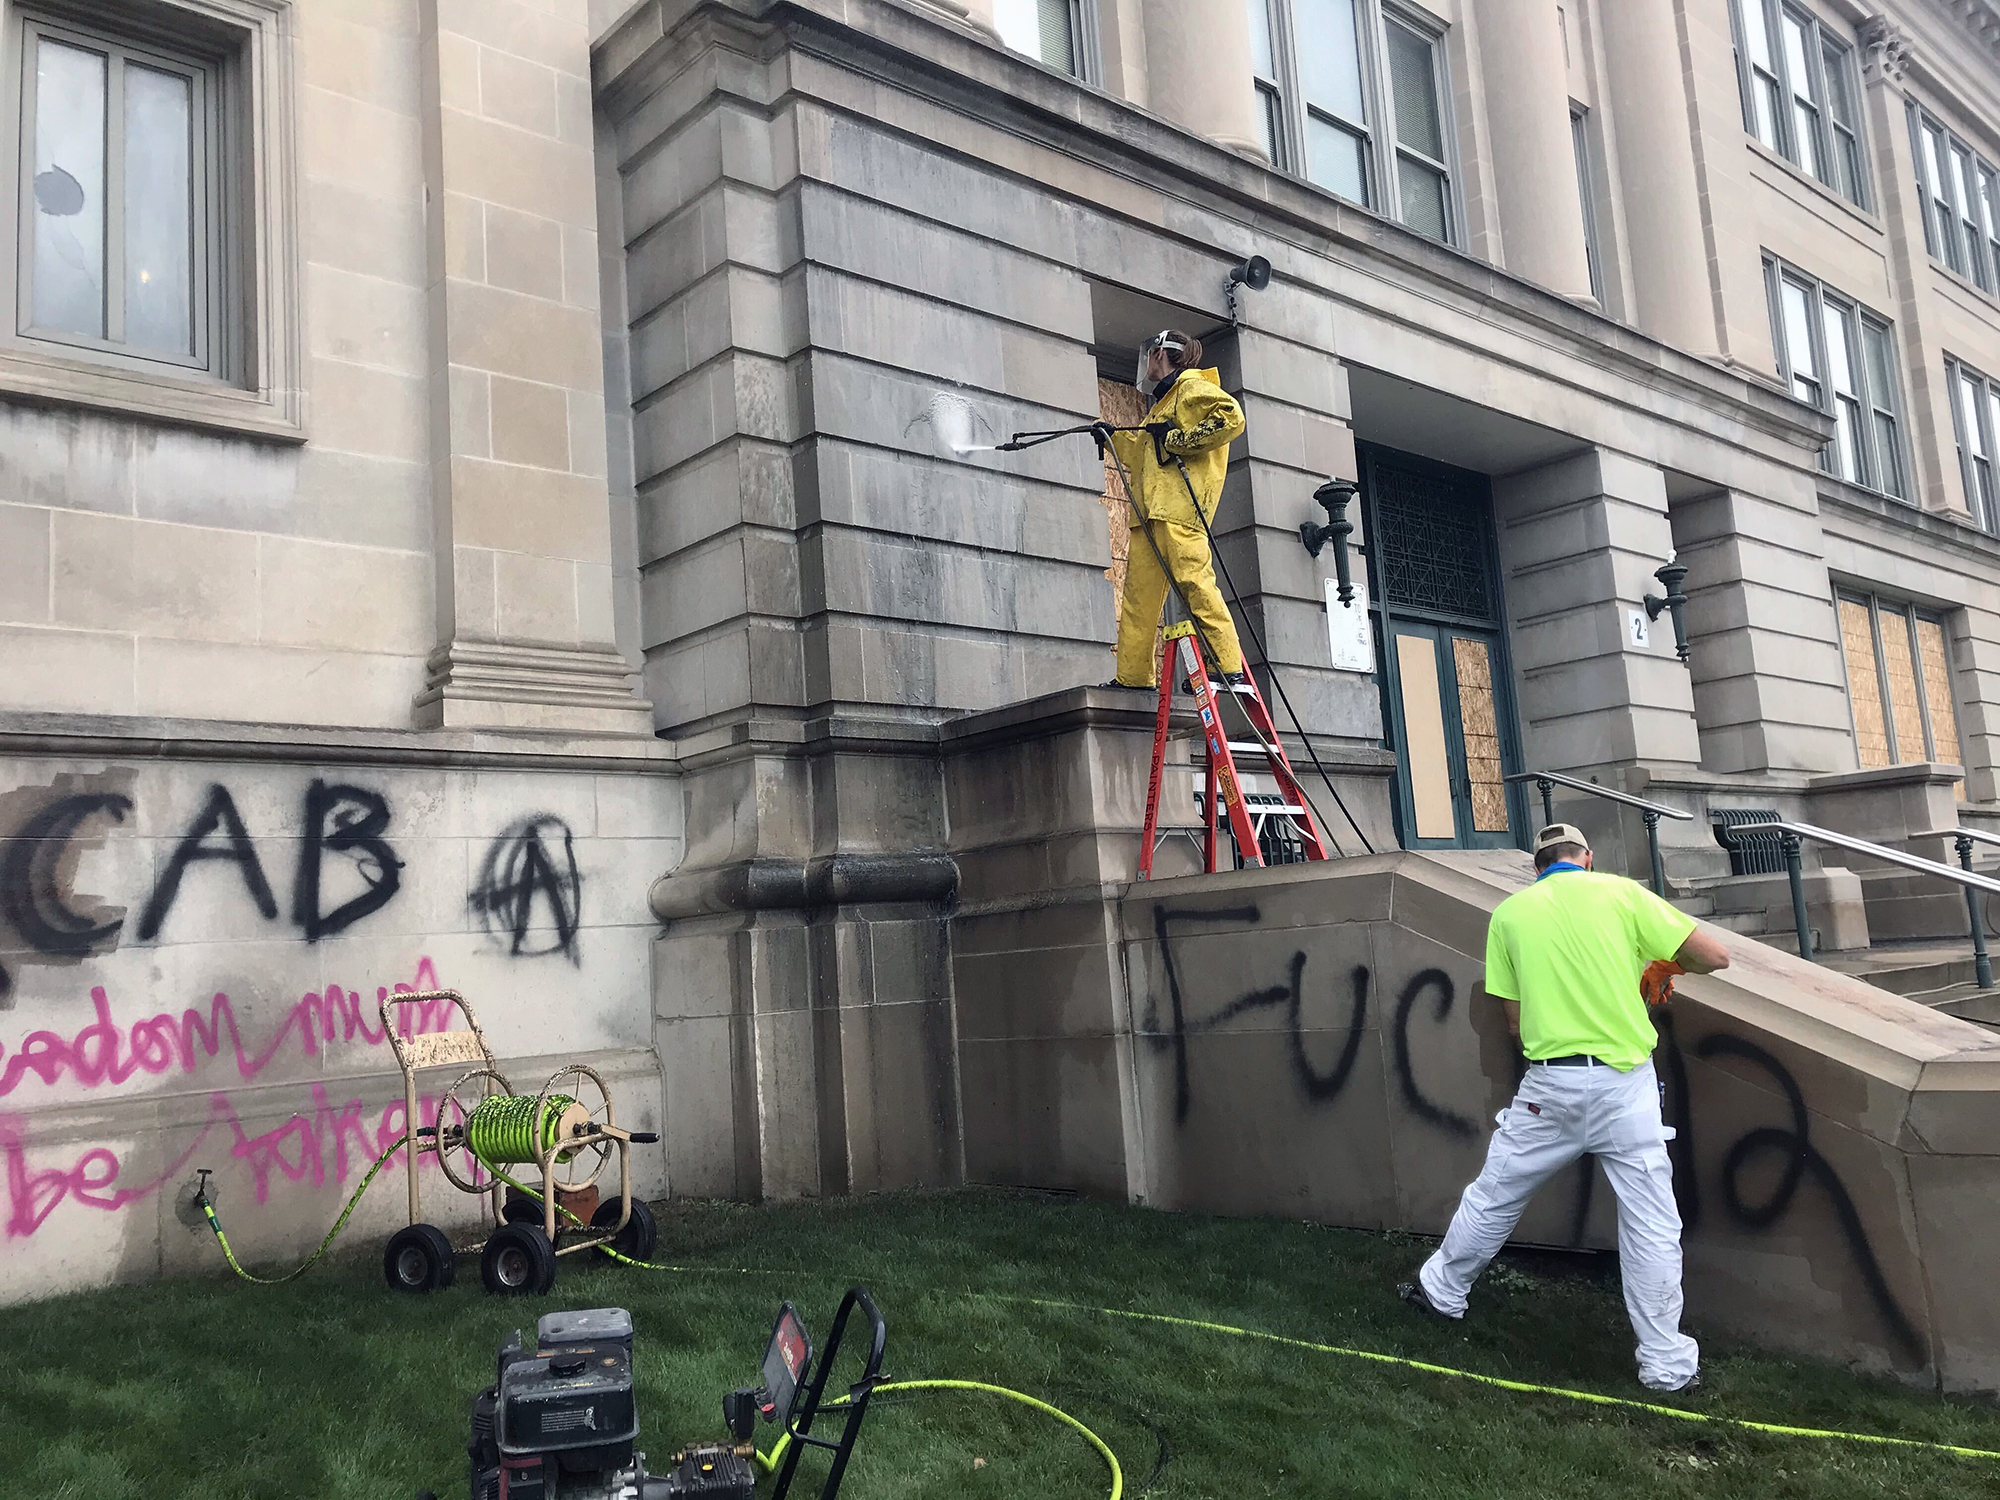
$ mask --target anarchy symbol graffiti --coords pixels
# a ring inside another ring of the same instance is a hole
[[[572,832],[560,817],[544,814],[522,818],[490,843],[468,901],[490,936],[505,945],[510,956],[536,956],[560,952],[574,963],[581,963],[577,943],[580,920],[582,879],[575,859]]]

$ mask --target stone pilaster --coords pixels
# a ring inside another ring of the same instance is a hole
[[[1593,302],[1584,240],[1583,219],[1569,120],[1565,62],[1557,8],[1544,0],[1477,0],[1477,23],[1493,152],[1492,167],[1504,265],[1508,270],[1564,295]]]
[[[1704,770],[1718,772],[1828,772],[1854,769],[1855,746],[1837,626],[1809,470],[1770,485],[1768,495],[1726,490],[1675,504],[1671,520],[1680,559],[1691,568],[1685,585],[1692,658],[1690,665]]]
[[[630,666],[615,644],[587,6],[572,0],[531,11],[464,0],[423,0],[421,40],[429,277],[431,449],[437,638],[414,709],[418,727],[481,727],[649,734],[650,708],[633,691]]]
[[[1611,5],[1595,9],[1604,36],[1605,96],[1613,102],[1613,131],[1620,178],[1625,186],[1624,211],[1632,280],[1633,321],[1645,332],[1690,353],[1717,353],[1716,324],[1681,49],[1672,8],[1665,4]]]

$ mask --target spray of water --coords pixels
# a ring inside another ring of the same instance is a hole
[[[952,392],[940,391],[931,397],[924,412],[913,419],[906,431],[906,436],[914,436],[919,427],[927,428],[932,445],[941,458],[963,459],[972,453],[994,451],[997,443],[979,440],[996,436],[991,427],[968,400]]]

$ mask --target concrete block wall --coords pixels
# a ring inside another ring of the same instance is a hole
[[[456,766],[364,747],[266,740],[257,759],[191,753],[160,759],[152,741],[103,738],[0,753],[0,1298],[220,1268],[212,1236],[188,1204],[195,1168],[214,1168],[217,1199],[241,1255],[269,1265],[316,1246],[373,1158],[404,1129],[401,1078],[377,1017],[380,996],[394,990],[455,988],[468,998],[514,1090],[533,1093],[562,1062],[588,1062],[611,1086],[623,1124],[661,1128],[660,1073],[646,1007],[654,922],[643,897],[651,875],[675,863],[681,847],[681,791],[640,757],[580,760],[574,768],[511,768],[504,756],[463,755]],[[377,1241],[407,1218],[401,1161],[378,1178],[346,1232],[349,1247]],[[420,1169],[426,1217],[454,1231],[478,1224],[482,1203],[454,1191],[428,1160]],[[669,1187],[665,1150],[635,1147],[636,1187],[656,1196]],[[420,1095],[430,1113],[462,1068],[423,1074]],[[427,1010],[411,1023],[421,1030],[457,1029],[457,1018]]]

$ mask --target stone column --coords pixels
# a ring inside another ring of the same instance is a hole
[[[1634,320],[1644,332],[1691,353],[1711,355],[1719,350],[1680,41],[1672,7],[1664,3],[1612,4],[1596,8],[1596,18],[1603,31],[1606,74],[1603,97],[1613,102],[1616,154],[1622,183],[1632,279]]]
[[[1265,154],[1254,80],[1248,10],[1240,3],[1216,5],[1203,0],[1150,0],[1145,7],[1144,39],[1149,107],[1158,114],[1233,151],[1264,160]]]
[[[422,0],[421,35],[429,276],[431,453],[438,642],[414,708],[417,726],[651,733],[651,708],[632,690],[632,668],[615,646],[587,6],[584,0],[565,0],[534,12]]]
[[[920,2],[953,18],[967,23],[997,39],[998,35],[994,12],[994,0],[920,0]]]
[[[1477,21],[1493,152],[1493,175],[1505,266],[1509,271],[1576,300],[1592,301],[1582,215],[1567,105],[1567,77],[1557,9],[1552,0],[1478,0]]]

